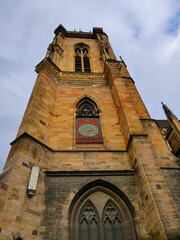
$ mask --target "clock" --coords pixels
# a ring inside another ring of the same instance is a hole
[[[100,120],[98,117],[77,117],[76,120],[76,143],[101,143],[103,142],[101,129]]]
[[[98,130],[99,131],[97,126],[94,126],[96,125],[85,123],[87,124],[82,124],[79,128],[78,130],[81,135],[87,137],[92,137],[98,134]]]

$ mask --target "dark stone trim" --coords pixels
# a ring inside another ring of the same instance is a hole
[[[35,138],[29,134],[25,132],[24,133],[20,135],[20,136],[10,143],[10,145],[12,145],[19,141],[20,140],[24,138],[28,138],[39,144],[44,147],[48,149],[49,151],[54,152],[126,152],[126,150],[75,150],[77,149],[73,150],[55,150],[46,145]]]
[[[38,231],[37,230],[33,230],[32,233],[32,235],[37,236],[38,235]]]
[[[49,177],[68,177],[73,176],[75,177],[84,176],[82,177],[87,176],[125,176],[134,175],[134,169],[127,169],[123,170],[108,170],[110,171],[104,170],[100,170],[84,171],[45,171],[46,176]]]
[[[26,212],[27,212],[34,215],[39,216],[41,216],[41,212],[38,212],[31,209],[27,208]]]
[[[140,118],[140,121],[152,121],[156,122],[156,119],[148,118]]]
[[[160,169],[171,170],[180,170],[180,169],[177,165],[177,167],[160,167]]]
[[[103,31],[103,29],[101,28],[95,27],[93,28],[93,32],[89,32],[77,31],[79,32],[73,31],[67,31],[64,27],[64,26],[60,24],[54,31],[54,32],[56,35],[60,32],[64,34],[65,37],[76,38],[81,38],[96,39],[97,37],[97,33],[105,34],[106,35]]]

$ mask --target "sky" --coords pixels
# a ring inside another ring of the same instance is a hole
[[[110,42],[118,59],[121,55],[150,114],[153,119],[166,119],[161,106],[161,102],[165,103],[174,113],[180,119],[180,19],[180,0],[90,0],[68,0],[64,1],[60,0],[1,0],[0,5],[0,82],[0,171],[2,170],[10,148],[10,144],[15,138],[20,124],[29,98],[37,76],[34,70],[35,66],[45,57],[46,49],[51,42],[54,36],[54,31],[60,23],[69,31],[79,30],[87,32],[92,31],[92,27],[102,27],[104,31],[109,37]]]

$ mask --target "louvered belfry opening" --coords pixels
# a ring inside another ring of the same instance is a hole
[[[75,71],[78,72],[91,72],[90,63],[89,52],[89,48],[85,44],[81,43],[75,46]]]
[[[84,71],[87,72],[91,72],[90,66],[90,62],[88,57],[84,57]]]
[[[81,57],[80,56],[76,56],[75,59],[75,71],[78,72],[82,72],[81,59]]]

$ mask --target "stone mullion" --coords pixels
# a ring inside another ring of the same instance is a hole
[[[81,62],[82,72],[84,72],[84,53],[83,55],[82,50],[80,55],[81,59]]]

